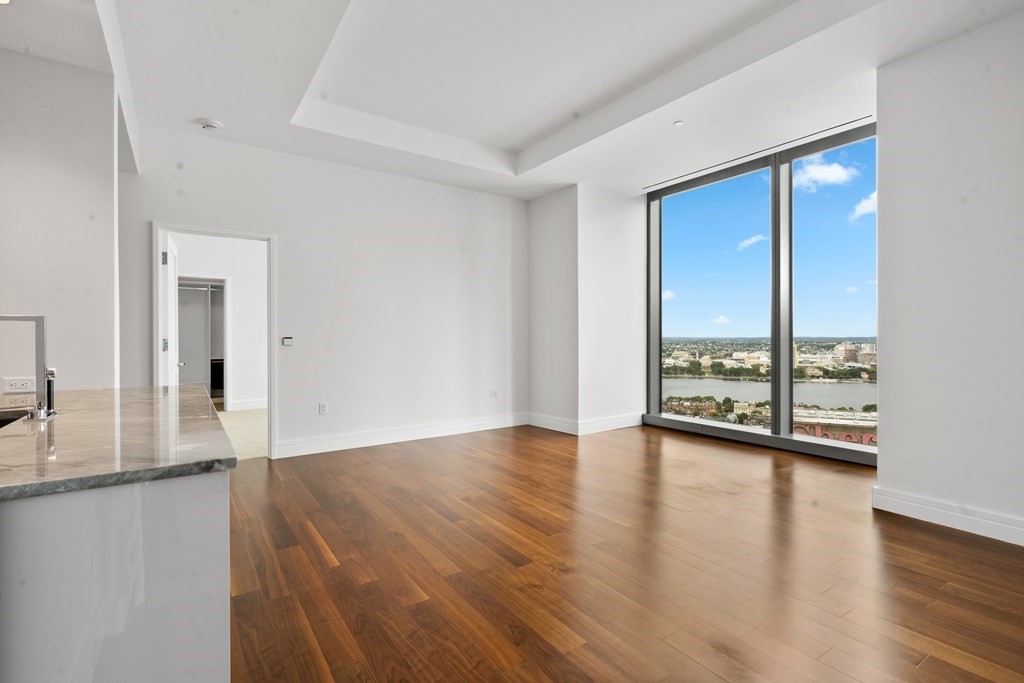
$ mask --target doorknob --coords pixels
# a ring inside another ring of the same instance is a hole
[[[179,362],[177,363],[178,367],[183,367],[187,364],[184,362]]]

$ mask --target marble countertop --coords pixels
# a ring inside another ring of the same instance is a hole
[[[29,422],[23,419],[0,428],[0,501],[177,477],[233,469],[237,462],[233,448],[217,417],[216,410],[202,384],[176,387],[105,390],[59,391],[54,398],[58,415],[46,422]]]

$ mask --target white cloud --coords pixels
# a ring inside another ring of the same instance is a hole
[[[737,246],[737,251],[741,251],[749,247],[758,242],[763,241],[769,238],[762,234],[757,234],[746,239],[740,242]]]
[[[858,202],[850,216],[850,220],[854,221],[865,215],[877,213],[877,190],[868,196],[862,199]]]
[[[803,160],[793,174],[793,188],[810,192],[815,192],[819,186],[832,185],[844,185],[859,175],[859,171],[852,166],[845,166],[838,162],[826,163],[822,155],[816,155]]]
[[[875,280],[871,280],[867,281],[867,284],[872,286],[876,286],[877,284],[877,279],[873,279]]]
[[[724,315],[720,315],[712,320],[712,324],[719,325],[730,323],[730,319]]]
[[[848,287],[844,290],[849,294],[853,294],[857,293],[858,289],[857,287],[853,286],[849,287]]]
[[[676,294],[671,290],[664,290],[662,293],[662,301],[668,301],[676,298]]]

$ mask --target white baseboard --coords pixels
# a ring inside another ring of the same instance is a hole
[[[578,421],[541,414],[531,413],[529,417],[529,424],[547,429],[575,435],[584,435],[628,427],[639,426],[642,422],[642,417],[639,413]]]
[[[1024,545],[1024,518],[971,508],[941,500],[922,497],[898,491],[887,490],[874,486],[872,496],[872,504],[874,508],[882,510],[1019,545]]]
[[[642,425],[642,413],[631,414],[584,420],[579,422],[579,434],[583,435]]]
[[[281,441],[277,445],[275,457],[279,458],[305,455],[445,436],[527,424],[527,414],[507,414],[462,421],[453,421],[396,427]]]
[[[245,410],[264,409],[268,407],[268,402],[265,398],[263,399],[237,400],[225,401],[225,410],[226,412]]]
[[[528,424],[542,428],[574,435],[579,435],[579,425],[578,421],[569,419],[534,413],[528,414]]]

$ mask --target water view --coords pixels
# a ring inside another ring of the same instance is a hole
[[[670,397],[713,396],[721,400],[728,396],[734,401],[755,402],[770,400],[770,382],[691,377],[662,377],[662,399]],[[794,384],[795,400],[800,403],[820,406],[825,409],[850,408],[861,410],[863,406],[877,403],[877,384],[861,382],[825,382],[796,380]]]

